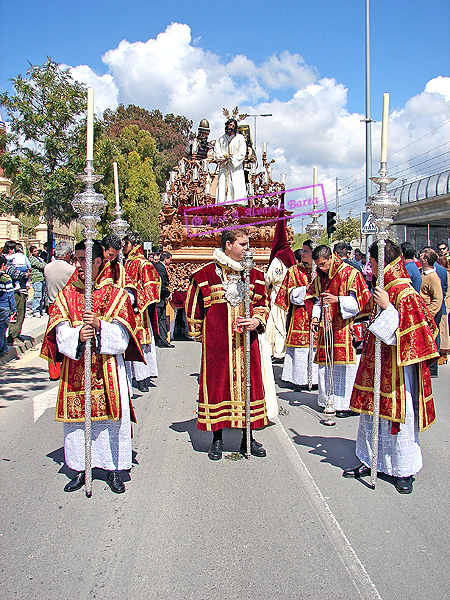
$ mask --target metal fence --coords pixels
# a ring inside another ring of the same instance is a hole
[[[450,193],[450,169],[441,173],[432,175],[397,187],[390,190],[391,194],[399,198],[400,205],[420,200]]]

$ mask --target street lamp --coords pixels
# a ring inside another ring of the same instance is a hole
[[[273,116],[272,113],[268,113],[264,114],[247,114],[247,117],[253,117],[254,119],[254,146],[255,152],[257,151],[256,132],[256,121],[257,117],[269,117]]]

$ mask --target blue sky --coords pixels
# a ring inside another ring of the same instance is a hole
[[[12,91],[9,79],[26,72],[29,62],[40,65],[49,57],[72,68],[72,75],[95,89],[97,114],[122,102],[183,114],[196,122],[206,116],[211,122],[213,136],[222,131],[222,107],[238,104],[249,112],[273,112],[273,118],[258,121],[258,145],[266,138],[277,162],[275,168],[288,174],[288,187],[301,187],[310,184],[312,165],[319,165],[319,179],[333,195],[335,176],[345,183],[343,194],[354,193],[356,212],[360,209],[361,170],[364,166],[364,148],[365,74],[364,70],[365,0],[332,1],[236,2],[139,1],[18,1],[2,8],[2,34],[0,38],[0,91]],[[434,0],[371,0],[372,118],[380,121],[383,91],[391,94],[390,153],[395,153],[395,163],[407,164],[410,172],[398,167],[404,177],[416,177],[422,173],[410,166],[421,153],[443,154],[438,148],[450,140],[450,106],[450,3]],[[379,127],[373,124],[374,160],[379,154]],[[444,164],[450,147],[444,148]]]

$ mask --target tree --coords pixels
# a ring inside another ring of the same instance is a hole
[[[13,80],[15,93],[11,95],[7,92],[0,94],[0,103],[7,109],[11,130],[6,140],[7,150],[0,158],[6,176],[12,180],[16,191],[12,208],[16,211],[45,215],[48,227],[48,244],[52,247],[54,218],[67,224],[74,216],[71,202],[79,185],[75,175],[83,171],[85,132],[79,121],[86,110],[86,88],[72,78],[69,72],[49,58],[42,66],[30,65],[26,79],[19,75]]]
[[[361,224],[360,217],[354,217],[352,213],[352,208],[345,219],[339,218],[336,225],[336,230],[333,235],[333,239],[337,240],[341,240],[350,243],[354,239],[360,239],[361,235]]]
[[[171,113],[164,116],[158,109],[150,111],[130,104],[126,108],[121,103],[115,111],[107,110],[102,114],[107,136],[113,139],[119,137],[124,128],[135,124],[139,129],[149,131],[156,144],[156,151],[153,162],[157,183],[161,192],[165,191],[165,185],[170,171],[184,155],[186,146],[190,136],[193,123],[184,116],[176,116]]]
[[[114,219],[115,199],[113,175],[113,162],[116,161],[118,165],[119,193],[120,203],[131,229],[137,230],[145,241],[150,239],[156,244],[159,239],[158,215],[162,205],[161,198],[154,171],[154,159],[157,152],[156,143],[148,131],[139,129],[136,124],[123,128],[119,136],[112,140],[104,133],[97,147],[96,162],[99,171],[105,175],[99,184],[99,191],[103,193],[108,202],[108,208],[102,216],[100,228],[104,235],[109,231],[109,223]]]

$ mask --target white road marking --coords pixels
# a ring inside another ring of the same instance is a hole
[[[57,392],[59,386],[56,386],[40,394],[34,398],[33,402],[34,422],[44,413],[47,408],[52,408],[56,407]]]
[[[359,594],[361,600],[383,600],[363,565],[350,543],[308,469],[296,449],[294,444],[284,428],[279,418],[275,416],[274,420],[280,426],[274,428],[276,434],[291,460],[293,465],[304,485],[303,486],[313,507],[314,507],[327,534]]]

